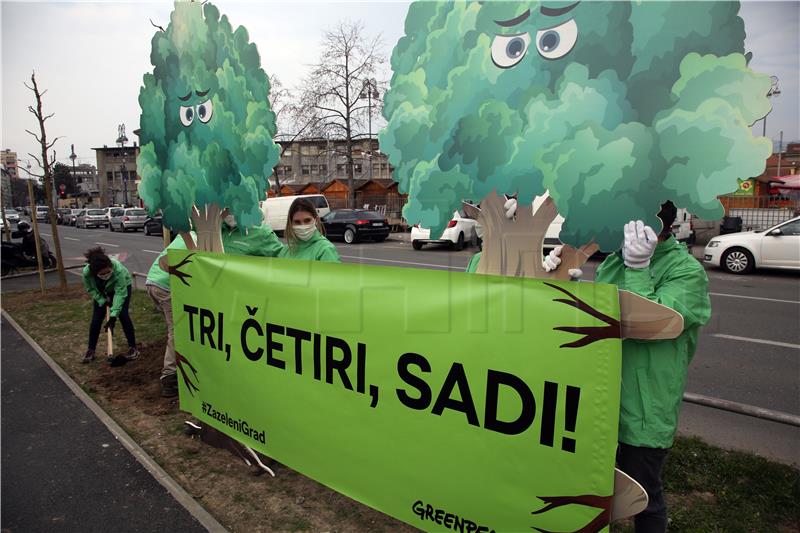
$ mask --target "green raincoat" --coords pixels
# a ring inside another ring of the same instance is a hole
[[[226,254],[244,255],[270,257],[277,257],[285,247],[268,224],[263,224],[252,228],[243,233],[237,228],[231,229],[223,225],[221,232],[223,247]],[[166,249],[187,249],[183,238],[179,235],[172,242],[155,260],[148,272],[146,284],[153,284],[170,291],[169,274],[160,268],[159,261],[166,253]]]
[[[118,261],[112,258],[112,275],[105,283],[105,288],[102,293],[97,285],[97,277],[89,271],[89,265],[86,265],[83,270],[83,281],[86,291],[99,306],[105,305],[106,301],[106,293],[113,292],[113,298],[110,311],[110,317],[117,317],[121,310],[124,302],[127,297],[128,288],[132,283],[132,278],[130,273],[127,268]]]
[[[480,259],[482,252],[476,252],[471,258],[466,268],[465,273],[475,273],[477,269]]]
[[[297,240],[296,245],[292,247],[285,247],[278,257],[334,262],[341,262],[338,252],[333,244],[317,230],[308,241]]]
[[[597,271],[596,282],[613,284],[676,310],[684,317],[684,331],[677,339],[654,341],[627,339],[623,341],[621,403],[618,441],[629,445],[653,448],[668,448],[672,446],[687,375],[687,370],[695,351],[700,328],[709,321],[711,314],[707,277],[704,269],[696,259],[689,254],[685,246],[671,237],[658,244],[649,267],[645,269],[626,268],[619,252],[607,257]]]

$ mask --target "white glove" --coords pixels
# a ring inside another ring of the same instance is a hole
[[[510,198],[505,202],[504,207],[506,210],[506,217],[509,219],[513,219],[515,216],[517,208],[517,198]]]
[[[546,272],[555,271],[561,263],[560,255],[564,246],[558,246],[551,250],[550,252],[543,262],[543,267]],[[574,269],[569,269],[568,272],[573,281],[577,281],[582,277],[583,273],[581,269],[578,268]]]
[[[628,268],[642,269],[647,268],[650,264],[651,259],[658,243],[658,238],[653,229],[646,225],[641,221],[631,221],[624,226],[624,240],[622,252],[624,263]]]

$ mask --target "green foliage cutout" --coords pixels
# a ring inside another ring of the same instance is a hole
[[[213,4],[178,1],[166,31],[157,31],[152,40],[151,62],[154,72],[145,74],[139,97],[141,109],[141,150],[137,163],[142,179],[139,192],[151,213],[162,208],[165,225],[177,231],[188,231],[192,207],[197,206],[202,214],[205,206],[228,207],[241,227],[250,227],[262,223],[259,201],[264,200],[268,177],[279,158],[279,149],[273,140],[276,130],[275,116],[268,102],[269,83],[267,75],[260,67],[260,57],[245,28],[241,26],[234,31],[226,16],[222,16]]]
[[[624,222],[638,218],[659,229],[658,206],[667,199],[703,218],[716,219],[722,216],[722,207],[716,196],[737,190],[737,179],[761,174],[772,148],[769,139],[754,137],[748,126],[768,112],[769,77],[749,70],[744,53],[744,28],[736,2],[420,2],[411,4],[404,31],[392,54],[393,79],[385,100],[384,115],[389,123],[379,138],[395,169],[394,178],[410,197],[403,216],[440,234],[461,199],[481,200],[491,192],[518,194],[522,203],[548,191],[565,220],[560,239],[576,247],[594,240],[605,252],[619,248]]]

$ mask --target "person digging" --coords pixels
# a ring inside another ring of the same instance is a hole
[[[120,321],[129,347],[128,353],[122,356],[127,362],[139,358],[139,353],[136,347],[134,326],[129,314],[129,307],[132,291],[132,277],[127,268],[118,261],[107,256],[103,248],[97,247],[88,250],[85,254],[87,264],[83,270],[83,282],[86,291],[92,299],[92,316],[89,332],[88,346],[81,363],[89,363],[94,360],[96,347],[101,329],[113,330],[118,319]],[[109,353],[107,362],[112,363],[115,359],[113,354]],[[102,324],[108,315],[105,325]]]

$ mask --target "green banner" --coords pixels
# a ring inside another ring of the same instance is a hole
[[[734,192],[734,196],[755,196],[755,179],[750,178],[748,179],[738,179],[738,189]]]
[[[549,530],[553,531],[604,530],[613,487],[619,401],[621,349],[617,287],[590,283],[556,282],[440,271],[233,256],[169,250],[176,348],[179,355],[180,408],[237,440],[342,493],[423,530],[475,532]]]

